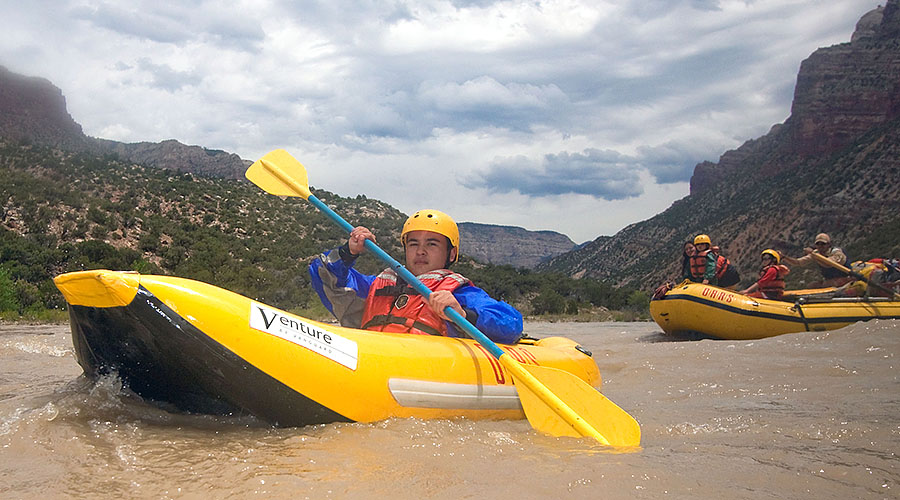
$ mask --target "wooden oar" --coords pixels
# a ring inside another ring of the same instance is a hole
[[[871,281],[866,277],[816,252],[809,253],[809,255],[820,264],[830,266],[852,277],[865,282],[869,285],[873,286],[889,294],[889,296],[896,298],[900,298],[900,295],[893,291],[877,283]]]
[[[640,445],[640,427],[634,418],[581,379],[567,372],[552,368],[522,364],[504,351],[455,310],[447,306],[444,312],[456,324],[477,341],[511,373],[528,421],[535,429],[555,436],[590,437],[602,444],[620,447],[636,447]],[[247,178],[270,194],[303,197],[349,233],[354,228],[309,191],[307,171],[303,165],[284,150],[279,149],[269,153],[252,165],[245,174]],[[409,271],[370,240],[365,240],[365,248],[380,258],[403,279],[427,299],[432,292]]]

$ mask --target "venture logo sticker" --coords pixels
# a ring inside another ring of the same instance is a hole
[[[358,346],[355,341],[345,338],[304,321],[296,317],[288,316],[281,312],[259,303],[251,301],[250,319],[249,323],[250,327],[292,342],[354,370],[357,368],[358,354]]]

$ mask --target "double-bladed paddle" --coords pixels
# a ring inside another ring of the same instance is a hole
[[[605,445],[620,447],[636,447],[640,445],[640,427],[634,418],[581,379],[567,372],[554,368],[522,364],[504,351],[450,306],[443,311],[457,325],[478,342],[511,373],[527,418],[534,429],[556,436],[590,437]],[[301,196],[348,232],[352,231],[353,227],[310,192],[306,168],[282,148],[269,153],[249,167],[245,175],[252,182],[269,193],[280,196]],[[381,259],[403,279],[427,299],[432,292],[408,270],[367,238],[365,248]]]
[[[877,283],[873,282],[866,277],[816,252],[809,253],[809,255],[820,264],[832,267],[856,279],[864,282],[889,294],[889,296],[895,298],[895,299],[900,298],[900,295],[893,291]]]

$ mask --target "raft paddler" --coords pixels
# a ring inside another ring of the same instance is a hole
[[[690,277],[691,281],[716,285],[718,281],[716,276],[718,255],[712,251],[710,237],[706,234],[700,234],[695,237],[693,241],[695,252],[690,258]]]
[[[781,257],[779,253],[772,249],[766,249],[761,254],[761,267],[758,281],[739,293],[753,297],[777,300],[783,297],[785,289],[785,283],[784,278],[789,272],[789,268],[781,263]]]
[[[782,257],[784,262],[791,265],[804,267],[812,263],[817,264],[823,277],[823,281],[809,284],[809,288],[828,287],[839,287],[854,280],[854,279],[836,268],[818,263],[814,259],[810,254],[815,253],[823,256],[836,263],[849,268],[849,262],[847,256],[840,248],[832,246],[832,241],[830,236],[826,233],[819,233],[816,237],[814,243],[815,248],[808,247],[804,248],[805,255],[799,258],[794,258],[787,256]]]
[[[389,268],[375,276],[362,274],[353,267],[356,260],[365,250],[365,239],[375,240],[375,235],[362,225],[353,229],[347,242],[342,246],[320,255],[309,266],[313,286],[326,308],[335,316],[342,326],[377,331],[463,337],[442,311],[448,306],[457,311],[496,343],[514,344],[522,337],[523,321],[521,313],[509,304],[494,299],[463,276],[448,269],[457,260],[460,239],[457,224],[446,214],[436,210],[420,210],[407,219],[401,230],[401,242],[404,248],[406,268],[433,291],[428,302]]]

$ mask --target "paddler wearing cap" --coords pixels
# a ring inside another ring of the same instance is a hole
[[[367,227],[354,227],[346,244],[314,258],[309,267],[312,283],[323,304],[343,326],[376,331],[457,337],[463,336],[448,319],[443,311],[449,305],[496,343],[515,344],[522,337],[523,321],[521,313],[509,304],[494,299],[463,276],[448,269],[457,259],[460,239],[456,222],[442,211],[419,210],[407,219],[401,231],[401,242],[404,248],[406,268],[433,292],[427,301],[388,267],[377,276],[362,274],[353,267],[356,260],[365,250],[365,239],[375,240],[375,236]]]
[[[849,263],[847,256],[840,248],[832,246],[831,237],[825,233],[819,233],[816,237],[814,242],[815,248],[808,247],[804,248],[805,255],[799,258],[794,258],[787,256],[783,256],[782,259],[787,264],[804,267],[814,262],[818,265],[823,278],[822,282],[809,284],[810,288],[823,287],[839,287],[853,280],[853,278],[848,276],[836,268],[829,266],[824,266],[815,261],[810,254],[815,253],[821,255],[838,264],[847,267]]]

